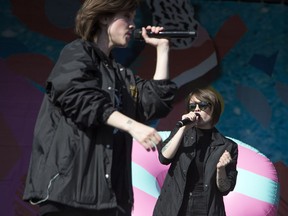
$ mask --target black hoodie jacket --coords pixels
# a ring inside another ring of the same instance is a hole
[[[111,173],[113,150],[113,135],[115,128],[103,124],[114,110],[120,109],[122,113],[134,119],[144,123],[150,120],[165,117],[170,111],[177,86],[169,80],[144,80],[134,75],[132,71],[118,64],[111,58],[107,58],[93,43],[77,39],[64,47],[57,62],[48,79],[46,93],[35,125],[33,146],[23,199],[38,204],[46,200],[53,201],[74,207],[90,209],[104,209],[115,208],[117,204],[115,193],[112,188]],[[131,175],[131,159],[132,137],[128,134],[124,134],[125,152],[121,158],[126,161],[120,169],[124,171],[123,180],[126,185],[128,197],[121,201],[133,206],[133,195]],[[117,92],[121,86],[121,108],[117,104]]]

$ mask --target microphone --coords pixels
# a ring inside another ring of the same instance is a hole
[[[188,124],[192,123],[192,122],[189,118],[185,118],[185,119],[178,121],[176,125],[177,127],[181,127]],[[195,114],[199,119],[200,115],[199,113],[195,113]]]
[[[155,33],[148,31],[147,30],[147,34],[149,37],[160,38],[190,38],[188,37],[195,38],[196,36],[196,32],[194,31],[186,31],[170,30],[166,30],[164,31],[160,31],[159,33]],[[139,40],[143,40],[142,34],[142,30],[140,29],[135,29],[134,32],[134,39]]]

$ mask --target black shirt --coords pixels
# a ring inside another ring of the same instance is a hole
[[[204,165],[204,161],[207,150],[210,145],[211,141],[212,130],[210,129],[198,129],[197,127],[196,133],[197,137],[196,138],[196,156],[194,160],[191,164],[188,172],[187,179],[187,186],[188,191],[195,192],[199,192],[203,191],[203,185]]]

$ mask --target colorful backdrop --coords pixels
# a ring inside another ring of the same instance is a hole
[[[171,40],[170,65],[171,77],[177,84],[179,88],[173,111],[166,118],[154,123],[158,130],[171,130],[180,118],[184,108],[184,99],[190,87],[204,83],[211,85],[221,96],[224,106],[223,114],[217,127],[224,134],[244,142],[259,150],[273,162],[278,172],[281,192],[278,215],[283,215],[288,212],[287,199],[287,187],[283,182],[287,182],[288,144],[288,1],[284,0],[257,1],[185,0],[149,0],[143,2],[137,12],[136,23],[138,27],[149,24],[162,25],[167,29],[188,29],[197,31],[197,38]],[[11,216],[20,215],[29,216],[36,215],[36,209],[21,200],[31,149],[34,124],[42,100],[45,81],[64,45],[75,38],[73,31],[75,13],[81,4],[81,0],[0,0],[0,191],[0,215]],[[131,67],[135,72],[145,78],[151,78],[155,64],[155,50],[138,41],[132,41],[127,49],[118,49],[114,51],[115,58],[124,65]]]

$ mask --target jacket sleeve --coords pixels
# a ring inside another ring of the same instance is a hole
[[[229,180],[231,184],[230,188],[227,191],[223,192],[222,193],[223,196],[227,195],[229,192],[234,190],[236,184],[238,172],[237,169],[238,151],[238,145],[233,141],[229,139],[229,144],[230,142],[229,148],[227,149],[230,153],[232,160],[232,162],[227,166],[226,167],[226,173]]]
[[[57,62],[51,74],[48,79],[46,88],[48,96],[51,102],[61,109],[62,112],[66,117],[71,118],[74,123],[79,124],[84,127],[90,127],[105,122],[114,110],[113,105],[108,93],[101,89],[102,76],[99,67],[96,62],[92,60],[91,55],[92,50],[85,49],[81,43],[67,46],[63,49]]]
[[[170,80],[148,80],[146,81],[137,77],[136,80],[137,86],[139,93],[139,99],[140,107],[137,113],[141,120],[146,121],[166,117],[172,109],[172,104],[176,94],[177,88],[176,84]]]

